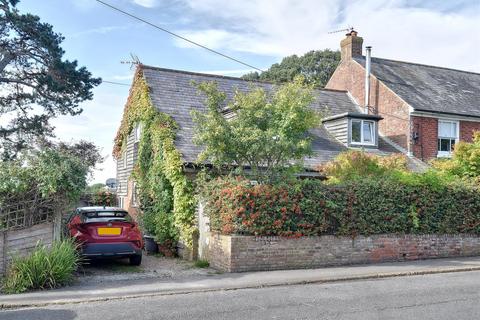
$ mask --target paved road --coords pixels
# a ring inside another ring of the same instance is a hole
[[[0,319],[41,320],[99,319],[103,320],[136,319],[250,319],[396,319],[429,319],[442,320],[480,319],[480,271],[403,277],[375,280],[275,287],[260,289],[250,289],[186,294],[79,304],[61,305],[35,309],[12,310],[0,312]]]

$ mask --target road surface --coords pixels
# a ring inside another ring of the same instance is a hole
[[[108,320],[131,319],[135,320],[146,319],[250,319],[410,319],[460,320],[465,319],[480,319],[480,271],[389,278],[385,279],[274,287],[268,288],[221,291],[140,298],[53,306],[30,309],[0,311],[0,319],[37,320],[46,320],[95,319]]]

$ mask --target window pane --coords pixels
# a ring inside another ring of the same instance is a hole
[[[439,128],[438,135],[439,137],[450,138],[457,138],[457,123],[453,122],[439,121]]]
[[[363,124],[363,138],[365,143],[372,143],[374,139],[373,136],[373,122],[369,121],[364,121]]]
[[[351,136],[352,134],[352,142],[356,142],[360,143],[361,141],[361,121],[352,121]]]
[[[138,123],[135,128],[135,141],[139,141],[141,136],[141,123]]]
[[[451,128],[452,132],[451,130],[451,134],[450,137],[455,138],[457,138],[457,123],[452,123]]]
[[[439,139],[439,151],[448,152],[450,152],[450,139]]]
[[[438,133],[439,137],[449,137],[451,132],[450,125],[450,123],[444,122],[439,122],[439,131]]]

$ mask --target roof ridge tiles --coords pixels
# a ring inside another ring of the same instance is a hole
[[[191,75],[204,76],[214,78],[226,79],[246,82],[259,83],[264,84],[274,85],[278,84],[271,81],[243,79],[239,77],[228,76],[222,75],[213,74],[198,72],[182,70],[166,68],[141,64],[139,68],[145,69],[149,69],[159,71],[175,73],[186,74]],[[314,87],[315,90],[324,91],[339,92],[346,93],[348,90],[343,90],[326,88]]]
[[[413,62],[391,59],[376,57],[371,57],[372,61],[375,60],[381,60],[394,62],[407,64],[419,66],[446,70],[459,72],[472,74],[476,75],[480,75],[480,73],[476,72],[458,69],[450,68],[441,66],[431,65]],[[364,60],[366,56],[361,56],[361,59]]]

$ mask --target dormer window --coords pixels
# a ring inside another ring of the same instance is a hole
[[[325,127],[338,141],[349,147],[357,148],[361,147],[370,148],[378,148],[378,121],[382,120],[382,117],[378,115],[366,114],[355,112],[348,112],[329,117],[322,120]]]
[[[374,145],[375,143],[375,122],[370,120],[351,119],[351,144]]]

